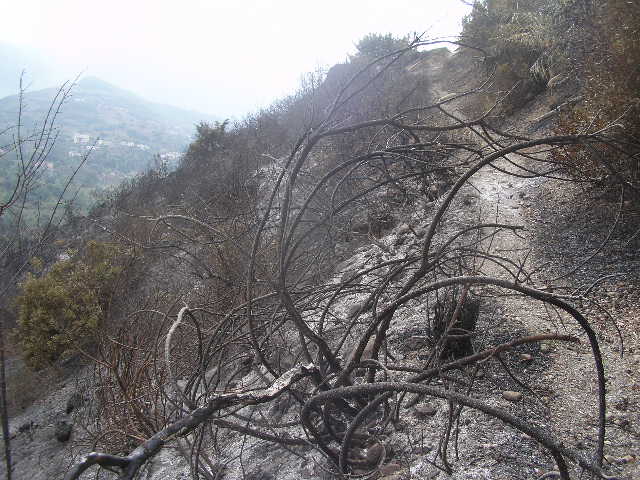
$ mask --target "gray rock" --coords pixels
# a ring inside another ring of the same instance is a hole
[[[531,354],[520,354],[519,357],[521,361],[525,362],[529,362],[533,361],[533,357],[534,358]]]
[[[245,476],[246,480],[274,480],[275,478],[273,474],[267,471],[261,469],[251,472]]]
[[[400,464],[396,463],[388,463],[388,464],[381,466],[379,470],[381,475],[391,475],[400,472],[403,468]]]
[[[502,397],[506,400],[512,402],[517,402],[521,400],[523,396],[524,395],[520,392],[512,391],[503,391],[502,393]]]
[[[419,404],[414,407],[414,414],[419,417],[424,417],[433,416],[437,413],[438,409],[432,405],[428,403],[422,403],[424,404]]]
[[[408,224],[404,223],[405,224],[400,225],[397,230],[398,235],[404,235],[408,234],[411,230]]]
[[[628,454],[616,459],[617,463],[624,464],[632,463],[636,462],[637,458],[636,456],[631,454]]]
[[[363,306],[361,303],[357,303],[352,305],[347,309],[347,318],[350,319],[354,318],[361,310]]]
[[[427,338],[424,336],[412,336],[405,340],[402,344],[405,350],[410,351],[415,351],[425,347],[427,344]]]
[[[402,480],[407,477],[406,476],[404,471],[402,471],[396,473],[379,477],[379,480]]]
[[[382,458],[383,461],[386,454],[386,450],[384,444],[377,442],[368,448],[367,448],[365,460],[371,465],[375,465],[379,463]]]

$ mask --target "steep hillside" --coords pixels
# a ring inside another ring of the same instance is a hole
[[[64,382],[51,382],[51,392],[11,418],[16,478],[85,478],[330,479],[356,476],[380,479],[631,479],[638,475],[640,403],[637,272],[640,221],[635,203],[625,193],[636,186],[634,176],[622,187],[616,175],[600,176],[584,166],[605,154],[637,159],[638,140],[597,124],[572,134],[558,113],[577,105],[578,83],[546,84],[528,76],[542,52],[518,48],[519,55],[509,56],[513,42],[493,44],[497,34],[521,26],[519,2],[479,1],[465,33],[478,33],[471,48],[463,40],[454,54],[427,40],[371,35],[358,44],[358,54],[322,75],[308,77],[298,92],[236,124],[198,125],[196,137],[175,171],[151,170],[128,184],[57,238],[58,260],[53,266],[34,262],[17,305],[19,340],[29,362],[40,369],[67,368]],[[519,73],[524,78],[505,89],[498,81]],[[516,72],[519,61],[532,62]],[[504,69],[485,68],[493,61]]]

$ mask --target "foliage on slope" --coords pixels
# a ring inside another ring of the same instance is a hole
[[[557,128],[558,133],[567,134],[613,129],[637,146],[640,133],[638,112],[640,49],[640,7],[637,2],[578,0],[536,0],[525,2],[514,0],[482,0],[475,3],[472,12],[464,21],[463,36],[466,41],[484,52],[483,64],[492,75],[492,88],[485,98],[483,108],[502,97],[501,113],[509,114],[546,88],[556,88],[564,83],[571,84],[571,96],[582,95],[581,100],[562,118]],[[556,160],[561,161],[578,177],[599,183],[623,185],[640,199],[639,171],[637,157],[605,148],[585,150],[578,147],[556,153]]]
[[[28,275],[22,286],[22,290],[16,300],[19,311],[18,325],[16,334],[28,364],[34,368],[40,368],[56,361],[62,356],[73,353],[95,341],[95,335],[104,319],[116,281],[123,269],[121,260],[122,250],[119,246],[91,241],[87,243],[84,255],[74,254],[71,258],[56,262],[50,270],[40,276]],[[41,262],[35,260],[36,266]]]

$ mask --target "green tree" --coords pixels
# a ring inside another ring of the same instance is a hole
[[[406,37],[402,38],[396,38],[390,33],[385,34],[371,33],[364,37],[356,44],[356,48],[358,51],[358,55],[370,60],[383,56],[408,47],[410,43]]]
[[[105,315],[116,280],[122,269],[117,259],[122,252],[116,245],[93,242],[87,243],[86,252],[82,255],[76,254],[70,259],[57,262],[47,273],[39,277],[29,274],[21,286],[23,290],[17,298],[19,312],[17,332],[27,363],[34,368],[39,368],[54,362],[62,356],[73,352],[91,342]]]

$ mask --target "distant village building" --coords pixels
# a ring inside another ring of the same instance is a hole
[[[86,134],[81,134],[75,133],[73,139],[73,143],[76,144],[84,144],[89,143],[91,138],[90,135]]]
[[[101,139],[97,141],[97,145],[104,146],[110,146],[114,143],[112,141],[104,140]]]
[[[136,144],[138,145],[134,145],[139,149],[145,151],[149,150],[150,148],[149,146],[142,144]]]
[[[178,152],[168,152],[160,154],[160,158],[164,160],[177,160],[181,158],[182,154]]]
[[[130,142],[122,141],[119,143],[123,146],[134,147],[135,145],[135,143],[134,142]]]
[[[69,150],[68,155],[70,158],[77,157],[82,157],[83,155],[83,153],[74,151],[70,151]]]
[[[89,151],[98,150],[101,148],[95,145],[89,145],[84,148]]]

